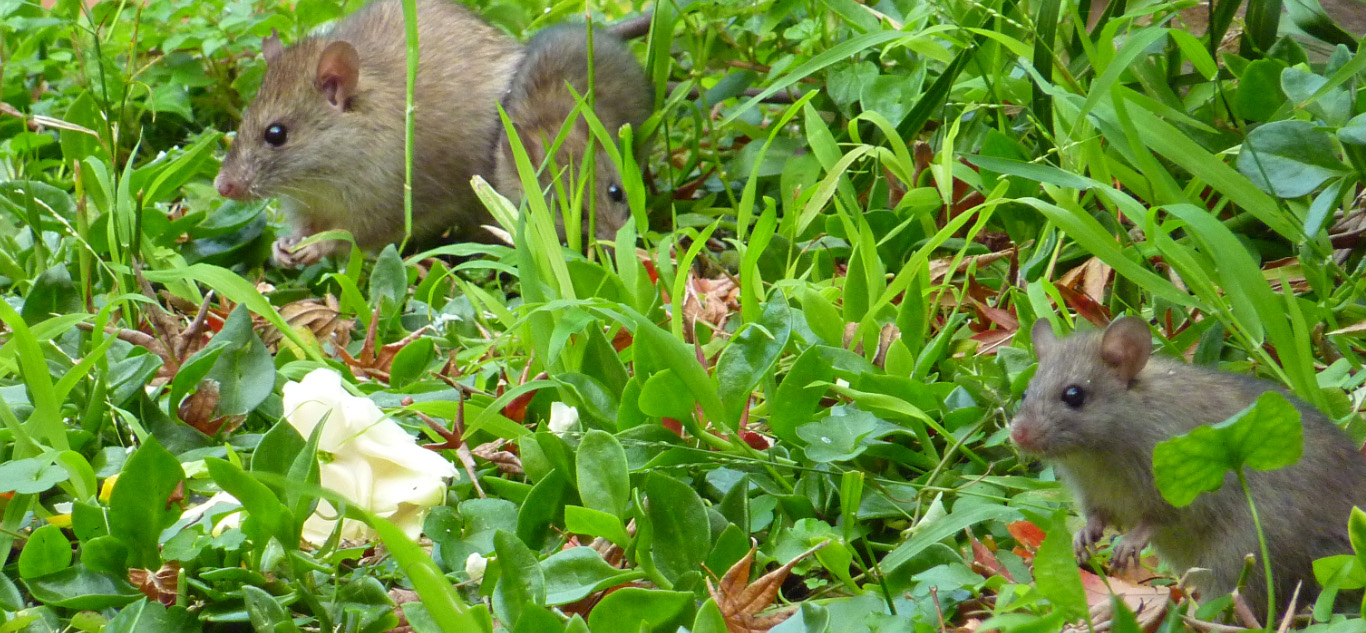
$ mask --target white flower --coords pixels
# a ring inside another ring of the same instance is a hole
[[[467,558],[465,564],[465,571],[471,580],[476,581],[481,580],[486,570],[489,559],[476,552],[470,554]]]
[[[548,425],[551,432],[557,435],[562,435],[574,427],[579,422],[579,414],[576,408],[565,404],[561,402],[555,402],[551,404],[551,413]]]
[[[413,438],[368,399],[351,395],[343,388],[341,376],[331,369],[321,368],[311,372],[300,382],[288,382],[283,389],[283,404],[286,420],[307,439],[319,423],[323,424],[318,447],[321,459],[320,478],[322,487],[340,494],[367,511],[389,520],[414,539],[419,535],[427,509],[444,501],[444,479],[456,475],[454,465],[436,453],[418,446]],[[319,546],[329,537],[339,516],[330,503],[320,499],[316,513],[304,523],[303,538]],[[343,539],[367,540],[376,536],[364,523],[346,519],[340,533]]]
[[[225,492],[219,492],[204,502],[185,510],[180,518],[196,521],[211,509],[220,504],[227,506],[236,506],[237,510],[221,516],[211,530],[213,536],[219,536],[226,530],[239,527],[242,519],[241,502],[232,495]]]

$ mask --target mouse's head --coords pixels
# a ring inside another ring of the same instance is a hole
[[[1020,407],[1011,424],[1012,439],[1024,452],[1044,457],[1063,457],[1072,452],[1111,446],[1129,435],[1126,428],[1137,414],[1131,391],[1134,379],[1146,365],[1152,351],[1151,334],[1145,321],[1128,315],[1114,321],[1102,332],[1079,333],[1062,339],[1056,338],[1047,320],[1039,319],[1032,328],[1031,338],[1039,363]]]
[[[238,200],[277,196],[308,198],[320,189],[326,191],[326,178],[343,176],[337,166],[338,148],[354,145],[352,126],[348,121],[356,94],[360,71],[360,58],[355,48],[346,41],[309,38],[285,50],[275,34],[262,43],[267,69],[255,100],[246,110],[236,136],[215,180],[220,195]]]

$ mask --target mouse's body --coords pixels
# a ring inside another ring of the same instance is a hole
[[[1266,608],[1266,588],[1257,535],[1243,492],[1232,471],[1218,490],[1200,495],[1191,505],[1177,509],[1166,502],[1155,487],[1151,458],[1155,444],[1200,426],[1222,422],[1252,404],[1263,392],[1284,390],[1273,383],[1197,367],[1151,355],[1151,335],[1145,321],[1125,316],[1103,330],[1057,339],[1042,318],[1033,329],[1033,342],[1040,363],[1020,410],[1012,422],[1012,438],[1023,451],[1049,461],[1074,494],[1088,523],[1073,541],[1080,555],[1087,556],[1107,525],[1128,531],[1114,552],[1114,561],[1133,564],[1148,542],[1178,574],[1197,567],[1210,571],[1194,573],[1190,578],[1206,599],[1234,590],[1247,554],[1257,554],[1258,562],[1244,590],[1249,606],[1263,616]],[[1311,570],[1313,559],[1351,552],[1346,524],[1353,504],[1366,506],[1366,461],[1346,435],[1315,408],[1290,396],[1302,416],[1304,447],[1302,459],[1288,467],[1270,471],[1244,470],[1271,553],[1277,601],[1283,608],[1301,581],[1300,606],[1319,592]]]
[[[376,0],[338,23],[329,33],[303,39],[286,49],[272,37],[263,46],[268,67],[256,99],[246,111],[237,136],[215,182],[220,194],[237,199],[280,197],[295,233],[276,242],[275,260],[282,265],[306,264],[343,249],[343,242],[323,242],[294,252],[293,246],[304,237],[330,229],[348,229],[362,248],[371,249],[402,240],[404,229],[406,42],[401,0]],[[522,53],[518,45],[464,7],[448,0],[418,0],[419,60],[414,99],[415,129],[413,189],[413,238],[421,243],[450,230],[457,239],[489,239],[478,234],[489,216],[468,183],[474,174],[492,174],[492,155],[499,128],[496,104],[505,95]]]

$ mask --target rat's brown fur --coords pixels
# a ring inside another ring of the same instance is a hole
[[[1152,455],[1155,444],[1203,425],[1221,422],[1247,407],[1264,391],[1285,391],[1272,383],[1196,367],[1174,360],[1150,356],[1151,336],[1145,321],[1125,316],[1105,330],[1056,339],[1044,319],[1035,324],[1032,337],[1040,363],[1021,408],[1012,423],[1012,435],[1023,450],[1048,460],[1073,492],[1088,522],[1074,540],[1078,554],[1087,555],[1107,525],[1129,531],[1113,553],[1121,564],[1134,562],[1149,540],[1161,558],[1179,573],[1195,567],[1209,569],[1190,577],[1206,599],[1233,591],[1247,554],[1257,554],[1256,572],[1244,589],[1249,605],[1263,616],[1267,605],[1257,536],[1244,495],[1233,472],[1228,474],[1221,489],[1200,495],[1191,505],[1179,509],[1166,503],[1153,484]],[[1271,471],[1245,470],[1268,544],[1278,604],[1285,607],[1297,583],[1302,583],[1300,606],[1319,592],[1311,570],[1314,558],[1351,552],[1346,526],[1352,505],[1366,506],[1366,461],[1346,435],[1308,403],[1289,397],[1303,416],[1304,456],[1293,466]],[[1078,408],[1065,403],[1062,396],[1071,385],[1081,387],[1085,400]]]
[[[295,226],[294,235],[277,243],[276,256],[283,264],[307,263],[337,250],[340,244],[318,244],[319,248],[291,257],[289,247],[301,238],[328,229],[348,229],[362,248],[374,248],[403,239],[404,130],[406,47],[401,1],[376,0],[341,22],[327,34],[304,39],[282,51],[267,43],[267,70],[258,95],[247,111],[217,181],[221,193],[243,198],[280,197]],[[415,86],[415,127],[413,199],[413,238],[426,241],[452,228],[456,237],[488,239],[477,227],[487,222],[487,213],[468,184],[473,174],[492,174],[491,148],[498,130],[496,103],[506,92],[521,56],[519,45],[461,6],[448,0],[418,0],[420,61]],[[359,60],[359,79],[343,103],[329,103],[327,87],[320,84],[325,47],[338,40],[351,44]],[[286,125],[289,140],[277,147],[265,142],[262,134],[273,124]]]
[[[587,100],[589,52],[585,25],[564,25],[539,31],[527,44],[525,57],[503,105],[534,165],[540,162],[578,103],[573,93]],[[592,58],[594,74],[594,113],[616,143],[619,129],[629,123],[636,135],[653,108],[653,90],[638,62],[623,42],[605,31],[594,31]],[[616,165],[599,145],[594,159],[595,171],[592,193],[586,192],[583,207],[586,218],[590,194],[596,209],[596,235],[608,239],[631,217],[629,207],[620,195],[613,197],[612,193],[624,194]],[[548,191],[560,170],[578,170],[592,134],[584,118],[577,118],[550,166],[541,171],[540,185]],[[522,199],[523,190],[509,141],[505,137],[498,143],[494,187],[516,203]],[[571,181],[577,186],[583,179],[578,176]],[[571,179],[560,181],[568,188]]]

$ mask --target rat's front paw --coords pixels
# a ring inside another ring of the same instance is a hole
[[[329,254],[324,242],[318,242],[301,247],[296,245],[307,236],[291,235],[279,238],[274,243],[272,249],[272,259],[277,267],[286,268],[304,267],[320,261],[324,257]]]
[[[1088,517],[1087,523],[1074,537],[1074,554],[1080,562],[1085,563],[1094,555],[1096,546],[1102,540],[1106,522],[1096,517]]]
[[[1141,522],[1131,530],[1122,536],[1119,544],[1113,550],[1110,565],[1113,570],[1135,569],[1139,567],[1142,552],[1148,544],[1155,531],[1155,525],[1148,522]]]

